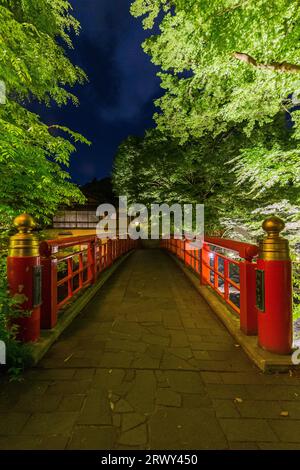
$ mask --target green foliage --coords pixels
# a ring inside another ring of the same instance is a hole
[[[50,106],[54,105],[78,104],[78,100],[69,90],[77,83],[84,83],[86,79],[85,73],[70,62],[65,50],[72,47],[71,35],[80,33],[79,22],[72,16],[70,3],[65,0],[0,0],[0,80],[1,92],[4,84],[6,91],[6,101],[0,104],[0,226],[1,230],[0,251],[0,339],[6,343],[11,376],[17,376],[29,360],[29,349],[16,341],[16,328],[11,328],[10,319],[20,315],[18,308],[20,299],[9,297],[7,288],[5,260],[6,256],[6,243],[13,219],[18,213],[26,212],[32,215],[42,225],[48,222],[61,203],[83,202],[84,198],[79,189],[71,183],[68,168],[71,156],[78,142],[90,144],[85,138],[63,126],[52,125],[48,126],[41,121],[40,117],[28,110],[30,103],[34,101]]]
[[[114,163],[113,182],[117,194],[125,195],[133,202],[139,201],[148,205],[152,203],[205,203],[206,231],[210,233],[228,230],[234,236],[233,231],[236,226],[242,227],[249,240],[254,239],[261,234],[261,223],[267,215],[276,213],[287,221],[288,233],[291,239],[296,237],[299,227],[295,218],[299,218],[299,211],[295,206],[297,196],[290,186],[282,187],[280,192],[276,193],[268,187],[268,179],[260,184],[256,195],[254,195],[252,176],[239,185],[237,183],[237,176],[233,169],[237,151],[247,139],[241,130],[217,137],[207,136],[200,139],[192,139],[184,144],[180,144],[179,140],[163,134],[157,130],[147,131],[145,138],[129,137],[120,147]],[[267,141],[273,135],[266,125],[263,132]]]
[[[113,182],[116,192],[121,195],[126,195],[131,202],[141,202],[149,206],[152,203],[195,203],[200,202],[206,204],[207,225],[211,230],[218,225],[218,219],[224,215],[228,209],[223,202],[229,202],[231,198],[234,175],[223,170],[224,161],[224,152],[221,151],[218,140],[212,142],[209,138],[201,140],[201,145],[197,142],[191,142],[181,145],[177,139],[161,134],[158,130],[147,131],[145,138],[138,138],[130,137],[121,145],[115,160],[113,176]],[[214,145],[214,158],[208,158],[207,152],[211,149]],[[230,137],[226,142],[227,151],[230,151]]]
[[[144,16],[144,28],[152,28],[155,20],[160,23],[160,34],[154,35],[146,40],[143,47],[155,64],[161,67],[162,86],[166,91],[162,98],[155,102],[161,111],[155,115],[159,130],[186,142],[192,138],[200,139],[208,134],[214,137],[226,134],[238,128],[247,136],[244,145],[236,147],[238,183],[242,185],[250,178],[253,192],[258,193],[272,187],[276,191],[281,187],[293,185],[295,193],[299,188],[300,163],[299,152],[299,112],[292,113],[294,105],[290,96],[297,97],[300,89],[300,72],[294,73],[279,68],[275,69],[251,65],[234,57],[235,52],[251,55],[258,64],[268,65],[287,63],[298,65],[299,55],[300,12],[298,0],[283,0],[272,2],[265,0],[258,1],[220,0],[212,2],[207,0],[154,0],[148,1],[136,0],[132,7],[133,16]],[[266,126],[278,127],[278,117],[287,112],[294,122],[294,128],[288,140],[271,139],[267,143],[263,133],[257,131]]]
[[[69,90],[75,83],[83,83],[86,78],[84,72],[70,62],[61,44],[72,47],[70,34],[80,32],[79,23],[71,15],[69,2],[62,0],[0,0],[0,80],[5,84],[7,96],[6,103],[0,106],[0,224],[3,228],[9,225],[13,216],[20,212],[27,211],[42,223],[47,222],[59,204],[83,201],[83,197],[77,187],[70,182],[67,170],[71,154],[75,151],[74,143],[62,136],[65,132],[75,142],[89,143],[82,136],[63,127],[45,125],[36,114],[28,111],[27,106],[33,99],[48,105],[55,103],[61,106],[70,102],[77,104],[77,99]]]

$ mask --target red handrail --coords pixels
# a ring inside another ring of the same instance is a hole
[[[210,286],[240,317],[240,327],[247,335],[257,334],[256,284],[255,277],[256,264],[253,259],[258,255],[258,247],[254,245],[233,240],[225,239],[217,237],[205,237],[203,247],[194,250],[190,250],[189,242],[184,240],[177,239],[161,240],[161,246],[169,251],[179,258],[191,269],[196,273],[202,285]],[[212,249],[212,246],[221,248],[238,253],[240,260],[235,260],[228,256]],[[239,279],[233,279],[232,268],[235,265],[235,275]]]
[[[64,238],[53,239],[40,242],[40,252],[41,256],[49,256],[49,255],[57,252],[59,248],[66,248],[78,245],[87,243],[94,242],[96,237],[92,235],[87,236],[80,236]]]
[[[229,239],[225,239],[218,237],[209,237],[205,236],[205,242],[216,246],[234,251],[238,253],[240,257],[248,261],[252,261],[252,259],[258,255],[259,248],[255,245],[247,243],[237,241]]]
[[[59,310],[77,294],[83,289],[96,282],[96,281],[103,271],[109,267],[119,258],[132,249],[136,248],[138,242],[128,239],[118,239],[114,240],[104,239],[99,239],[93,235],[80,236],[47,240],[40,243],[40,248],[41,262],[43,267],[42,286],[42,295],[43,301],[41,309],[41,327],[45,329],[52,329],[56,324]],[[75,249],[70,253],[63,253],[63,250],[73,248]],[[59,271],[58,269],[59,265],[63,268]],[[79,245],[80,249],[76,249]]]

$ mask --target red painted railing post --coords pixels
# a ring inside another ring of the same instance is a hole
[[[105,267],[107,268],[109,266],[109,262],[108,247],[108,240],[106,240],[104,245],[105,259]]]
[[[203,259],[203,249],[204,243],[202,247],[199,251],[198,264],[198,271],[200,278],[200,282],[201,284],[202,275]]]
[[[186,266],[190,263],[188,261],[189,255],[189,251],[187,249],[187,243],[188,243],[185,239],[184,242],[184,262]]]
[[[111,244],[111,263],[113,263],[115,258],[115,252],[116,244],[116,240],[112,240],[114,239],[110,240],[109,240]]]
[[[96,236],[95,239],[88,244],[88,250],[87,254],[88,260],[88,267],[89,265],[88,272],[88,279],[90,279],[92,284],[96,283],[97,277],[97,249],[98,239]]]
[[[185,249],[185,242],[186,241],[182,240],[180,242],[180,259],[184,261]]]
[[[261,347],[271,352],[279,354],[290,354],[292,349],[292,265],[289,253],[289,246],[288,241],[280,236],[280,232],[284,229],[285,225],[283,221],[276,217],[271,217],[263,222],[263,229],[267,232],[267,236],[260,244],[260,248],[257,266],[257,296],[258,318],[258,342]]]
[[[41,329],[52,329],[56,325],[58,312],[57,309],[57,259],[53,254],[54,248],[48,246],[47,242],[42,242],[40,246],[42,273],[42,294],[41,317]]]
[[[107,241],[107,252],[108,266],[111,266],[113,261],[113,240],[109,239]]]
[[[257,266],[256,264],[246,260],[247,261],[240,262],[240,329],[247,335],[256,335],[258,327],[257,313],[256,302],[256,275],[255,271]]]
[[[226,302],[228,302],[230,298],[230,287],[229,282],[230,272],[229,261],[228,259],[224,259],[224,298]]]
[[[9,243],[9,252],[7,260],[7,273],[9,289],[12,296],[16,295],[25,296],[19,308],[32,314],[21,317],[12,320],[12,324],[17,325],[18,329],[17,338],[23,342],[33,342],[39,339],[40,335],[40,315],[41,293],[41,274],[39,250],[39,241],[37,237],[31,233],[35,226],[34,220],[28,214],[22,214],[14,220],[14,224],[18,230],[19,233],[11,237]]]
[[[214,279],[213,283],[215,291],[216,290],[218,290],[219,286],[219,282],[218,269],[219,271],[218,258],[219,260],[218,256],[214,255],[213,261],[214,271]],[[225,286],[226,282],[226,280],[224,283]]]
[[[210,278],[210,267],[209,269],[210,263],[210,254],[211,252],[208,245],[204,243],[202,250],[201,265],[201,285],[205,285],[209,284]]]

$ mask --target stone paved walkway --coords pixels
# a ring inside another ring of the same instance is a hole
[[[110,280],[54,346],[37,368],[27,372],[23,383],[2,383],[0,389],[0,449],[6,449],[274,449],[300,448],[300,379],[287,375],[264,376],[250,362],[171,258],[159,250],[142,250],[133,254]],[[282,412],[288,412],[288,416],[281,416]]]

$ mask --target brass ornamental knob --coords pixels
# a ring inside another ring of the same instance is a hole
[[[19,232],[20,233],[30,233],[35,227],[36,229],[36,224],[32,216],[31,216],[27,214],[21,214],[15,218],[13,223]]]
[[[9,246],[9,253],[8,253],[10,257],[28,257],[39,256],[39,246],[40,242],[38,236],[32,233],[33,229],[37,226],[34,220],[29,214],[21,214],[14,219],[14,226],[17,228],[18,232],[17,234],[10,237]]]
[[[283,220],[278,217],[274,216],[265,220],[262,225],[263,230],[267,233],[269,237],[278,236],[279,236],[279,233],[283,231],[285,227],[285,224]]]
[[[283,220],[275,216],[267,218],[262,225],[263,230],[268,234],[260,243],[259,250],[259,258],[266,260],[290,260],[289,247],[289,242],[279,234],[285,229],[285,224]]]

